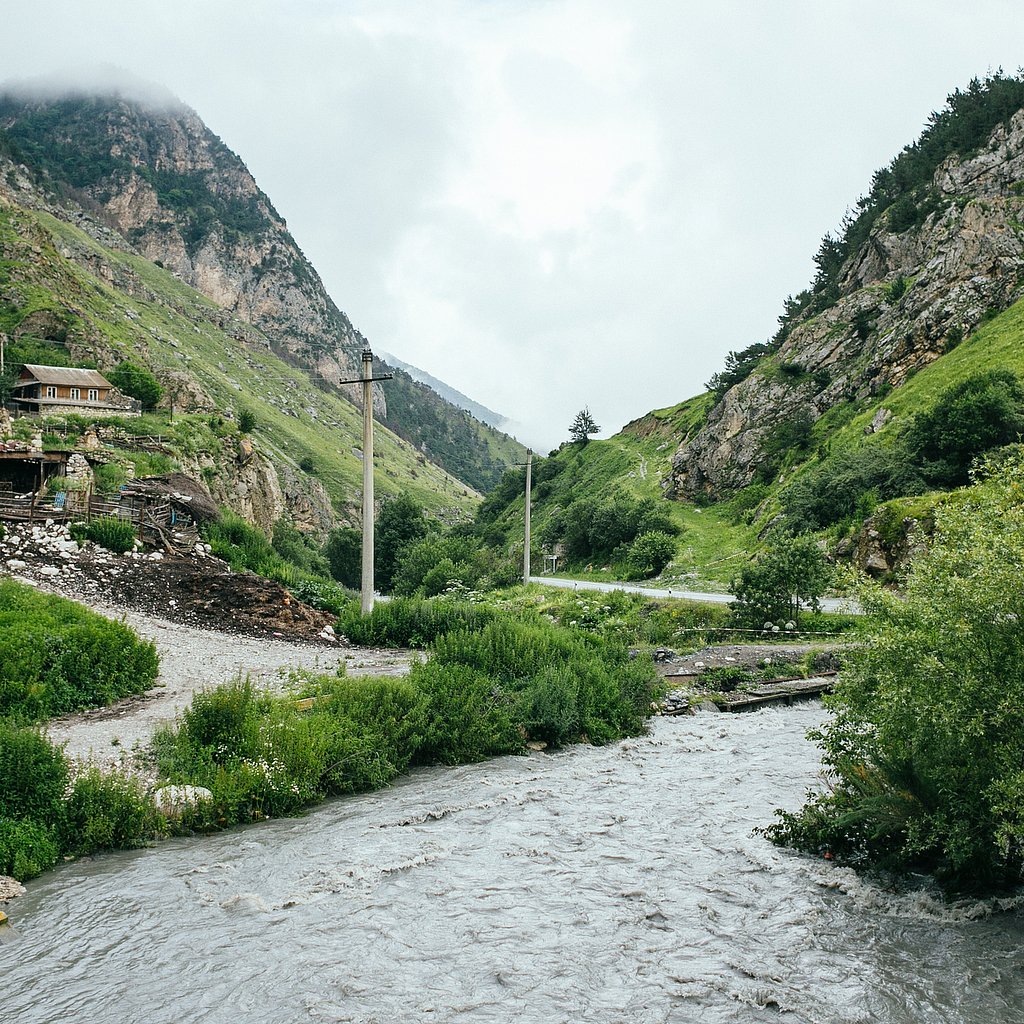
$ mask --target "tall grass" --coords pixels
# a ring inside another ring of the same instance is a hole
[[[137,782],[118,774],[102,775],[94,768],[70,783],[70,767],[61,749],[51,744],[38,730],[16,726],[0,719],[0,873],[25,881],[54,866],[64,856],[89,854],[104,849],[121,849],[139,846],[166,831],[167,822],[157,813]]]
[[[126,624],[110,621],[66,599],[36,592],[27,586],[8,579],[0,581],[0,715],[30,722],[84,708],[102,706],[128,695],[142,693],[153,684],[159,666],[154,644],[141,640]]]
[[[207,787],[213,796],[186,817],[190,827],[220,827],[294,812],[325,797],[383,786],[413,765],[460,764],[522,751],[532,739],[555,745],[579,741],[602,743],[642,731],[655,692],[656,676],[648,659],[631,660],[625,647],[606,639],[573,633],[537,617],[505,616],[453,602],[405,600],[387,603],[365,620],[361,641],[399,638],[401,644],[436,634],[442,623],[454,629],[437,634],[429,661],[415,665],[407,678],[352,679],[309,676],[303,692],[314,699],[305,711],[292,699],[260,693],[243,680],[196,696],[176,725],[159,732],[154,744],[160,774],[170,782]]]

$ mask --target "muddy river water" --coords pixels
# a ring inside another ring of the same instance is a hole
[[[751,832],[778,806],[795,807],[819,771],[816,752],[803,736],[824,714],[812,705],[747,714],[656,720],[649,736],[601,749],[584,748],[415,774],[387,791],[324,805],[303,819],[277,821],[207,839],[165,842],[153,849],[68,865],[29,885],[29,893],[8,908],[22,938],[0,946],[0,1020],[14,1024],[85,1022],[92,1024],[289,1024],[293,1022],[779,1022],[955,1022],[993,1024],[1024,1022],[1024,909],[1010,901],[947,905],[926,890],[894,895],[824,861],[779,851]]]

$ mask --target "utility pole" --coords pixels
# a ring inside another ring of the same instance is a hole
[[[372,351],[367,348],[362,353],[363,409],[363,488],[362,511],[362,541],[361,612],[364,617],[372,612],[374,604],[374,490],[373,467],[373,408],[372,385]]]
[[[531,513],[532,469],[532,451],[528,449],[526,465],[525,496],[524,531],[524,555],[523,578],[524,585],[529,584],[531,561]]]
[[[394,376],[390,374],[374,377],[372,373],[373,352],[368,347],[362,351],[362,375],[358,380],[338,381],[339,384],[361,383],[363,404],[363,440],[362,444],[363,464],[362,533],[361,612],[365,616],[372,612],[374,605],[374,489],[373,466],[373,402],[372,385],[375,381],[390,380]]]

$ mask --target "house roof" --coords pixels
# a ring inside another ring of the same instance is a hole
[[[34,364],[24,364],[20,381],[15,386],[21,386],[26,383],[35,383],[68,386],[111,388],[111,384],[102,374],[95,370],[80,368],[56,367]],[[31,380],[25,379],[28,374]]]

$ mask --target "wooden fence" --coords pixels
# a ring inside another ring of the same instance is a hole
[[[96,517],[114,517],[130,522],[140,540],[169,545],[168,535],[175,519],[169,502],[165,500],[140,500],[137,495],[124,495],[120,501],[108,501],[90,495],[82,502],[55,502],[54,497],[37,493],[30,496],[10,496],[0,493],[0,520],[19,522],[90,522]]]

